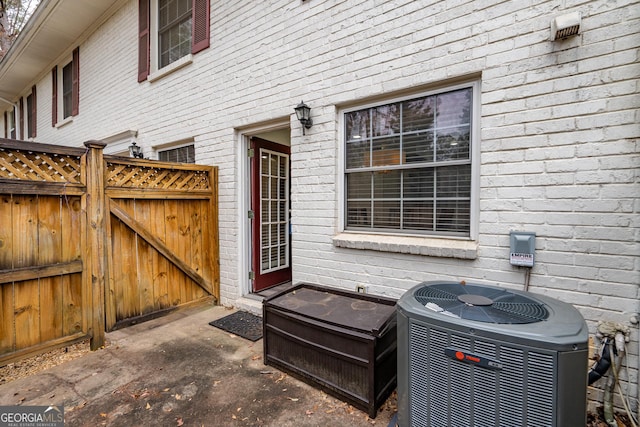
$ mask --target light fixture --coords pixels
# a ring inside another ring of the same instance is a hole
[[[129,149],[129,153],[131,157],[138,158],[143,158],[142,148],[139,146],[137,146],[135,141],[128,147]]]
[[[306,105],[302,100],[294,109],[296,113],[298,119],[303,127],[303,135],[305,135],[305,128],[308,129],[312,127],[313,123],[312,119],[310,117],[310,107]]]

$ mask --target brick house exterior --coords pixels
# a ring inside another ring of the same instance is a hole
[[[291,261],[293,282],[305,281],[348,289],[364,286],[367,292],[395,297],[426,280],[460,280],[520,289],[547,295],[576,305],[587,321],[592,335],[599,319],[627,323],[640,309],[640,270],[639,99],[640,6],[637,1],[424,1],[406,0],[368,1],[272,0],[263,2],[196,0],[193,7],[209,6],[208,45],[163,68],[155,67],[154,34],[151,27],[151,60],[145,57],[139,0],[97,0],[90,19],[77,10],[82,25],[63,42],[52,41],[51,55],[34,68],[28,60],[43,29],[29,24],[0,65],[0,118],[5,136],[56,144],[76,146],[94,138],[108,141],[106,153],[124,153],[134,140],[147,158],[157,158],[162,151],[193,145],[197,164],[219,165],[219,201],[221,304],[257,311],[261,303],[252,298],[250,208],[250,137],[257,137],[288,147],[290,154]],[[347,181],[352,153],[344,119],[351,113],[412,100],[433,97],[464,89],[470,93],[469,180],[461,229],[389,231],[393,226],[361,228],[350,214],[352,203]],[[535,264],[530,273],[509,263],[509,233],[513,230],[536,232]],[[580,33],[564,40],[550,40],[550,24],[555,17],[579,12]],[[630,396],[638,396],[638,329],[633,327],[628,351]],[[57,23],[55,7],[69,7],[70,0],[56,0],[42,3],[31,21]],[[311,107],[313,126],[304,131],[292,109],[302,100]],[[62,70],[70,63],[68,92],[73,114],[64,117]],[[27,98],[31,95],[33,120],[34,130],[27,132]],[[592,402],[602,400],[599,390],[590,393]],[[152,65],[141,75],[141,61]]]

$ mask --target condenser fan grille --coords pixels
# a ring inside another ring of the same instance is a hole
[[[464,319],[488,323],[509,324],[521,324],[538,322],[548,318],[549,313],[545,305],[531,298],[500,289],[456,283],[439,283],[431,285],[426,285],[416,290],[414,294],[417,301],[426,306],[432,307],[436,306],[444,311]]]

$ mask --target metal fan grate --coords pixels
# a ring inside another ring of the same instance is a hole
[[[424,305],[431,303],[452,315],[465,319],[489,323],[508,324],[521,324],[538,322],[548,318],[549,313],[545,305],[531,298],[501,289],[472,285],[464,285],[460,283],[437,283],[419,288],[414,295],[417,301]]]

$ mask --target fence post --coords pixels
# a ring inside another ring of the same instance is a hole
[[[106,225],[105,221],[106,209],[104,182],[104,166],[103,149],[107,144],[100,141],[88,141],[83,144],[87,147],[86,162],[86,184],[87,188],[86,197],[87,233],[85,243],[86,278],[85,289],[90,290],[89,328],[91,337],[90,344],[91,350],[96,350],[103,346],[105,341],[105,284],[107,280],[106,246]]]

